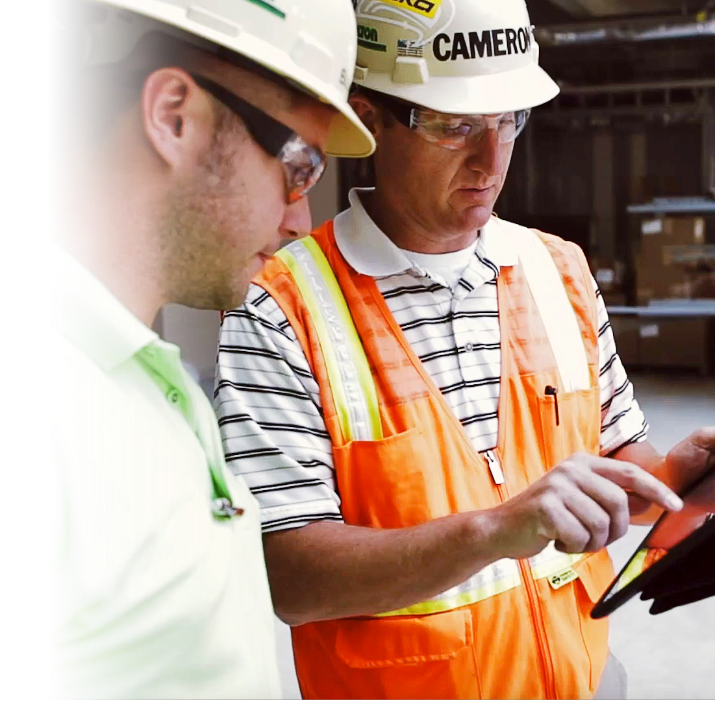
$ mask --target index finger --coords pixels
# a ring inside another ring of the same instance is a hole
[[[683,503],[679,496],[666,485],[650,473],[634,463],[604,458],[591,468],[594,472],[618,485],[625,490],[630,491],[642,497],[650,502],[670,511],[680,511],[683,507]]]

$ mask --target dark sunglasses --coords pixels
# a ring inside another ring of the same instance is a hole
[[[241,118],[254,141],[267,153],[278,160],[283,166],[286,176],[287,202],[292,203],[304,197],[318,183],[324,172],[327,158],[321,150],[308,144],[295,132],[263,111],[236,95],[223,86],[205,77],[192,74],[191,76],[198,86],[207,92]]]

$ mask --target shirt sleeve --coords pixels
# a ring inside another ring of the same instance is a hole
[[[260,287],[251,285],[247,299],[243,306],[225,314],[220,331],[214,399],[227,465],[234,474],[241,475],[260,504],[263,531],[268,532],[300,527],[319,520],[342,521],[333,467],[331,440],[323,419],[318,386],[304,353],[290,324],[273,298]]]
[[[636,399],[633,386],[628,377],[617,352],[616,345],[606,307],[596,281],[592,279],[598,302],[598,337],[600,376],[601,428],[600,450],[602,455],[606,456],[630,444],[645,441],[649,427]]]

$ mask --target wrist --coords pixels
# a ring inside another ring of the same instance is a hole
[[[469,512],[465,518],[462,535],[463,549],[469,559],[477,564],[480,569],[504,557],[500,551],[504,549],[500,544],[501,530],[498,509],[488,509],[479,511]]]

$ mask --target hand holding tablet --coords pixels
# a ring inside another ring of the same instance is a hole
[[[709,455],[706,459],[707,468],[687,486],[679,491],[685,507],[679,512],[666,512],[658,520],[639,547],[596,605],[591,614],[593,618],[600,618],[608,615],[641,591],[641,599],[655,599],[650,612],[656,614],[715,594],[715,522],[711,515],[715,510],[715,456]]]

